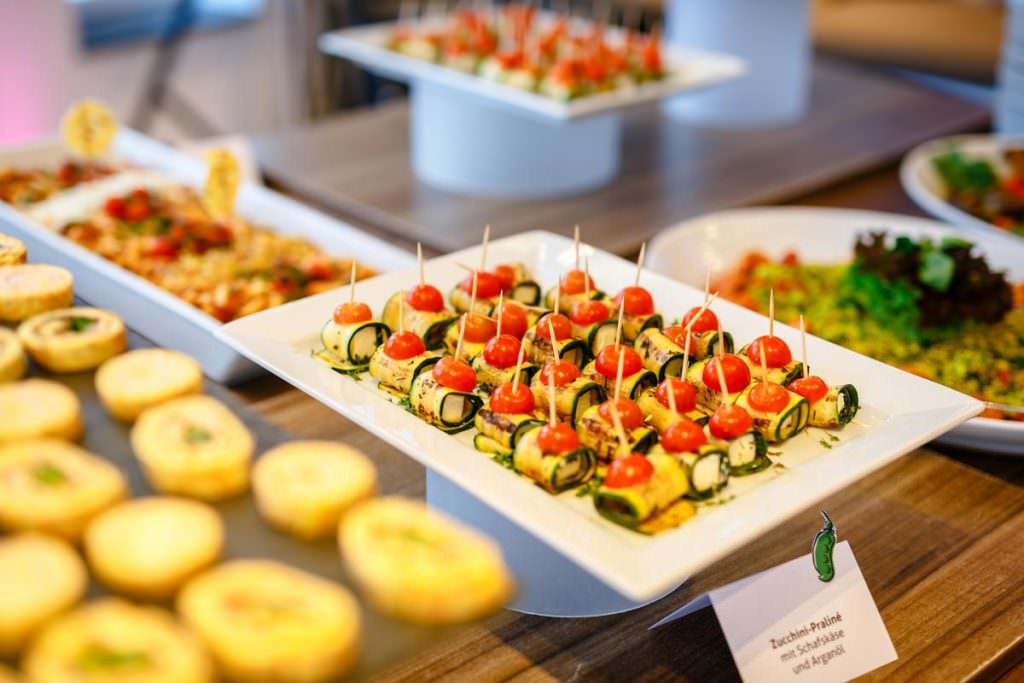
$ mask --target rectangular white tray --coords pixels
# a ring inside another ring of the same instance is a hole
[[[260,369],[214,336],[222,323],[140,277],[73,243],[0,201],[0,231],[10,233],[27,243],[30,260],[63,266],[74,274],[76,294],[86,301],[119,313],[127,325],[160,346],[181,350],[197,358],[209,378],[222,383],[237,383],[258,373]],[[283,234],[302,236],[338,257],[351,256],[381,271],[410,267],[416,260],[407,252],[261,186],[245,185],[238,194],[237,208],[240,215]],[[204,163],[133,130],[121,130],[115,142],[111,158],[159,172],[177,181],[201,188],[205,175]],[[56,138],[0,151],[0,166],[50,167],[59,164],[68,154]]]
[[[408,81],[422,80],[449,87],[490,100],[497,105],[503,105],[550,120],[563,121],[610,112],[708,86],[743,75],[747,69],[741,59],[728,55],[669,45],[663,45],[663,61],[669,73],[665,79],[636,87],[592,95],[563,103],[544,96],[499,84],[437,64],[411,58],[388,49],[388,39],[398,24],[394,22],[384,22],[326,33],[320,37],[319,46],[325,52],[361,63],[369,70],[397,80]],[[620,42],[623,38],[622,29],[608,26],[606,36],[611,42]],[[418,26],[438,24],[440,18],[423,20]],[[542,12],[541,22],[551,22],[553,16]],[[580,19],[576,24],[588,24]]]
[[[219,336],[256,362],[460,486],[622,594],[638,601],[653,598],[794,514],[979,413],[983,404],[971,398],[812,337],[808,349],[816,371],[833,383],[856,383],[864,406],[855,423],[838,432],[841,439],[828,449],[818,443],[824,432],[799,436],[783,446],[785,470],[774,469],[730,483],[735,499],[723,505],[702,507],[696,518],[674,530],[655,537],[642,536],[612,524],[595,513],[590,499],[577,498],[572,491],[553,497],[471,448],[471,431],[450,437],[385,399],[370,380],[356,380],[339,375],[309,356],[319,345],[318,334],[343,292],[315,296],[233,322],[220,329]],[[573,242],[554,234],[537,231],[493,242],[488,253],[492,263],[521,260],[546,287],[573,263]],[[703,292],[645,270],[642,280],[668,320],[679,317],[686,309],[701,302]],[[379,276],[358,284],[358,297],[379,313],[388,296],[416,281],[417,273],[413,270]],[[605,252],[587,250],[599,285],[613,292],[634,279],[635,265]],[[741,343],[766,332],[766,318],[724,301],[715,307],[725,326]],[[478,246],[427,262],[427,280],[446,291],[465,275],[456,263],[475,263],[480,255]],[[778,334],[799,349],[798,331],[777,324]]]

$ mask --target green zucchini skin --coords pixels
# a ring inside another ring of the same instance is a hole
[[[698,406],[710,415],[718,408],[722,401],[721,393],[710,388],[703,382],[703,372],[710,358],[705,358],[692,363],[687,370],[686,380],[694,386],[696,390]],[[729,403],[735,403],[741,392],[736,392],[728,395]]]
[[[553,348],[550,339],[540,334],[539,329],[544,323],[542,317],[536,325],[528,329],[523,338],[522,342],[525,346],[525,356],[532,363],[538,366],[542,366],[548,362],[554,360]],[[574,363],[577,367],[582,368],[588,356],[588,351],[585,343],[581,340],[573,338],[557,341],[560,358]]]
[[[787,392],[790,400],[783,410],[776,412],[768,412],[755,409],[750,405],[749,396],[751,391],[758,385],[756,381],[739,393],[735,404],[747,410],[753,419],[753,427],[771,443],[780,443],[791,438],[807,427],[811,409],[807,401],[801,396],[792,392]]]
[[[400,306],[401,292],[397,292],[389,298],[384,307],[381,317],[382,322],[394,331],[400,329],[398,316],[401,309],[405,310],[404,327],[405,331],[411,331],[421,336],[428,351],[442,348],[448,327],[457,320],[457,316],[453,311],[446,309],[435,313],[415,310],[408,306]]]
[[[514,381],[515,367],[501,369],[493,366],[487,362],[482,353],[474,357],[470,364],[476,374],[478,387],[484,393],[491,393],[500,385]],[[524,363],[520,369],[520,383],[528,385],[534,376],[540,369],[531,363]]]
[[[623,337],[627,343],[634,343],[640,334],[646,330],[651,329],[660,329],[663,325],[663,316],[656,312],[651,314],[634,316],[628,315],[623,315]],[[617,319],[617,309],[615,313]]]
[[[332,320],[328,320],[321,329],[321,340],[325,350],[339,361],[336,370],[347,366],[346,372],[367,368],[371,356],[361,357],[356,357],[352,348],[356,335],[368,329],[375,330],[376,334],[375,348],[380,347],[391,334],[390,329],[382,323],[374,321],[370,321],[348,325],[338,325]]]
[[[514,450],[506,447],[487,436],[481,433],[474,434],[473,444],[475,449],[488,455],[511,456]]]
[[[456,391],[440,385],[430,373],[420,373],[413,382],[409,394],[411,410],[423,420],[443,431],[452,434],[467,430],[473,426],[476,413],[483,405],[483,401],[477,394]],[[457,422],[444,420],[443,414],[446,402],[455,397],[461,398],[468,404],[468,408]]]
[[[511,415],[496,413],[487,408],[480,408],[474,418],[474,425],[477,431],[510,451],[514,449],[522,435],[530,430],[544,425],[544,421],[528,414],[516,415]]]
[[[699,333],[693,333],[691,347],[691,359],[696,360],[705,359],[716,354],[720,342],[717,330],[712,330]],[[734,341],[731,333],[725,331],[720,338],[725,341],[723,351],[731,354],[734,350]]]
[[[584,292],[577,294],[568,294],[562,293],[559,299],[560,312],[566,315],[569,315],[574,304],[580,301],[587,299],[587,294]],[[544,306],[550,310],[554,310],[555,297],[556,285],[545,292],[544,301]],[[607,298],[604,292],[599,290],[594,290],[590,292],[590,299],[602,300]]]
[[[456,313],[459,314],[469,312],[472,301],[472,294],[463,289],[461,283],[455,285],[449,292],[448,299]],[[497,304],[499,297],[477,298],[474,312],[485,315]]]
[[[727,449],[721,444],[706,443],[698,448],[697,452],[670,453],[686,470],[689,483],[689,489],[685,497],[691,500],[707,500],[721,491],[728,483],[730,472]],[[703,482],[697,475],[698,467],[704,472],[703,463],[710,465],[715,475],[714,481],[709,485]],[[649,456],[658,453],[667,453],[660,444],[650,451]]]
[[[652,426],[661,434],[682,417],[690,419],[702,426],[708,422],[710,415],[698,408],[684,413],[673,414],[669,408],[661,404],[656,395],[657,388],[653,387],[645,390],[637,397],[636,401],[641,410],[645,415],[648,423]]]
[[[783,386],[787,386],[796,379],[802,376],[803,372],[803,363],[794,359],[782,367],[776,368],[769,368],[767,376],[768,380]],[[736,355],[743,359],[750,369],[752,378],[760,378],[762,373],[760,365],[753,362],[748,355],[749,345],[745,345],[738,351]]]
[[[716,439],[710,435],[706,428],[705,430],[709,437],[709,443],[718,445],[725,449],[728,455],[730,475],[738,477],[746,476],[763,470],[772,465],[771,461],[767,456],[768,442],[759,431],[751,431],[731,441],[727,441]],[[744,461],[740,450],[744,444],[749,444],[752,440],[754,448],[752,453],[747,451],[752,457]]]
[[[371,357],[368,368],[372,377],[378,381],[381,386],[387,387],[403,395],[408,395],[415,379],[439,361],[441,356],[435,352],[428,351],[412,358],[404,360],[395,360],[384,354],[383,345]]]
[[[593,449],[601,461],[611,461],[619,454],[619,442],[613,426],[605,421],[598,413],[599,406],[591,406],[577,421],[576,428],[581,443]],[[652,427],[643,425],[625,434],[632,452],[645,453],[656,445],[658,441],[658,432]]]
[[[556,414],[559,420],[566,422],[575,429],[582,414],[592,406],[598,405],[606,400],[607,394],[602,386],[586,378],[581,376],[566,385],[556,388],[555,394]],[[531,379],[530,388],[534,395],[537,412],[547,415],[549,407],[548,388],[541,382],[539,372]]]
[[[856,387],[850,383],[845,385],[831,386],[826,396],[810,406],[810,416],[809,421],[812,426],[827,429],[837,429],[852,421],[859,411],[859,397]],[[842,402],[842,409],[838,406]]]
[[[613,522],[629,528],[633,528],[673,504],[688,493],[689,483],[685,469],[676,459],[666,453],[650,454],[647,458],[654,470],[649,479],[644,483],[624,488],[609,488],[603,484],[593,496],[595,508],[599,514]]]
[[[680,347],[659,329],[652,327],[643,330],[636,338],[634,342],[634,347],[641,359],[645,368],[657,374],[659,383],[668,376],[679,377],[685,356],[684,349]]]
[[[513,467],[519,473],[530,478],[551,494],[557,494],[584,484],[593,477],[597,469],[597,458],[592,450],[584,446],[567,453],[557,454],[544,454],[536,443],[542,424],[528,430],[517,443],[513,456]]]
[[[529,306],[536,306],[540,304],[542,291],[540,286],[536,281],[530,280],[525,280],[515,284],[510,293],[510,299]]]
[[[657,376],[649,370],[643,369],[632,375],[623,378],[622,387],[622,395],[634,400],[645,390],[657,386],[658,382]],[[596,368],[596,361],[592,361],[583,368],[581,375],[602,386],[610,396],[614,392],[615,380],[604,377]]]

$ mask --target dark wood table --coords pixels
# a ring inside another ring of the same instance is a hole
[[[843,538],[850,541],[900,657],[896,661],[867,675],[865,680],[1024,680],[1024,460],[974,455],[931,446],[916,451],[826,500]],[[738,674],[712,610],[706,610],[652,632],[647,627],[702,592],[806,553],[809,540],[820,525],[816,510],[807,510],[697,575],[671,595],[643,609],[614,617],[560,620],[504,612],[485,623],[468,627],[450,641],[391,669],[382,680],[411,681],[438,679],[461,681],[737,680]],[[950,111],[931,111],[923,104],[901,110],[918,112],[919,121],[893,121],[896,104],[843,97],[833,105],[849,111],[845,124],[828,123],[836,143],[860,151],[829,167],[823,179],[809,171],[822,157],[792,131],[746,135],[759,141],[745,158],[753,158],[762,146],[785,153],[769,168],[752,168],[738,149],[720,164],[702,167],[721,181],[723,168],[746,175],[774,176],[775,199],[800,204],[865,208],[920,214],[901,190],[893,160],[919,138],[983,126],[987,115],[979,109],[932,93],[923,98]],[[261,140],[258,147],[262,164],[280,181],[284,160],[309,162],[287,185],[309,198],[319,192],[326,208],[342,209],[330,187],[368,193],[375,183],[378,209],[362,206],[341,216],[375,231],[401,228],[406,242],[438,233],[413,218],[439,210],[440,200],[427,191],[421,206],[410,209],[409,197],[414,194],[394,157],[374,158],[371,147],[384,153],[398,143],[381,138],[387,130],[400,137],[406,111],[399,105]],[[699,210],[676,197],[676,182],[684,177],[696,178],[701,170],[685,171],[665,160],[660,172],[635,166],[609,193],[619,199],[590,196],[538,206],[489,203],[503,229],[556,225],[537,216],[585,212],[590,240],[627,253],[658,226],[700,211],[725,206],[738,195],[695,179],[713,199],[697,199]],[[269,420],[301,438],[342,439],[372,455],[380,468],[383,492],[423,496],[425,471],[417,463],[283,382],[269,376],[235,390]],[[430,242],[437,249],[475,241],[477,232],[455,228]],[[476,211],[487,203],[447,198],[450,215],[460,215],[459,204]],[[363,131],[357,149],[341,146],[345,126]],[[315,141],[335,140],[331,149],[317,150]],[[356,160],[363,162],[366,181],[357,179]],[[906,85],[891,88],[908,98]],[[638,195],[620,190],[619,184],[640,191]],[[697,189],[679,190],[692,200]],[[907,132],[920,123],[918,136]],[[748,196],[742,202],[766,201]]]

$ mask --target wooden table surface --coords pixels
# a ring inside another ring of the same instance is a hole
[[[431,252],[448,252],[478,243],[484,223],[491,223],[494,237],[540,228],[570,234],[574,224],[580,223],[589,244],[619,254],[635,253],[655,231],[689,217],[724,208],[789,200],[854,174],[891,164],[913,145],[951,133],[982,129],[991,118],[987,109],[903,80],[821,57],[815,65],[809,114],[796,124],[768,130],[728,131],[687,126],[662,116],[657,106],[635,109],[625,117],[623,173],[607,187],[581,196],[534,201],[516,201],[458,197],[434,190],[418,181],[411,172],[408,146],[408,108],[401,102],[338,117],[312,125],[259,136],[254,141],[258,162],[271,181],[295,195],[350,218],[406,246],[420,239]]]

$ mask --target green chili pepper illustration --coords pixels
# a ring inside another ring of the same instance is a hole
[[[836,531],[832,521],[826,512],[822,510],[822,515],[825,521],[824,527],[816,534],[812,546],[812,559],[814,567],[818,574],[819,581],[830,582],[835,576],[835,569],[833,561],[833,552],[836,542]]]

